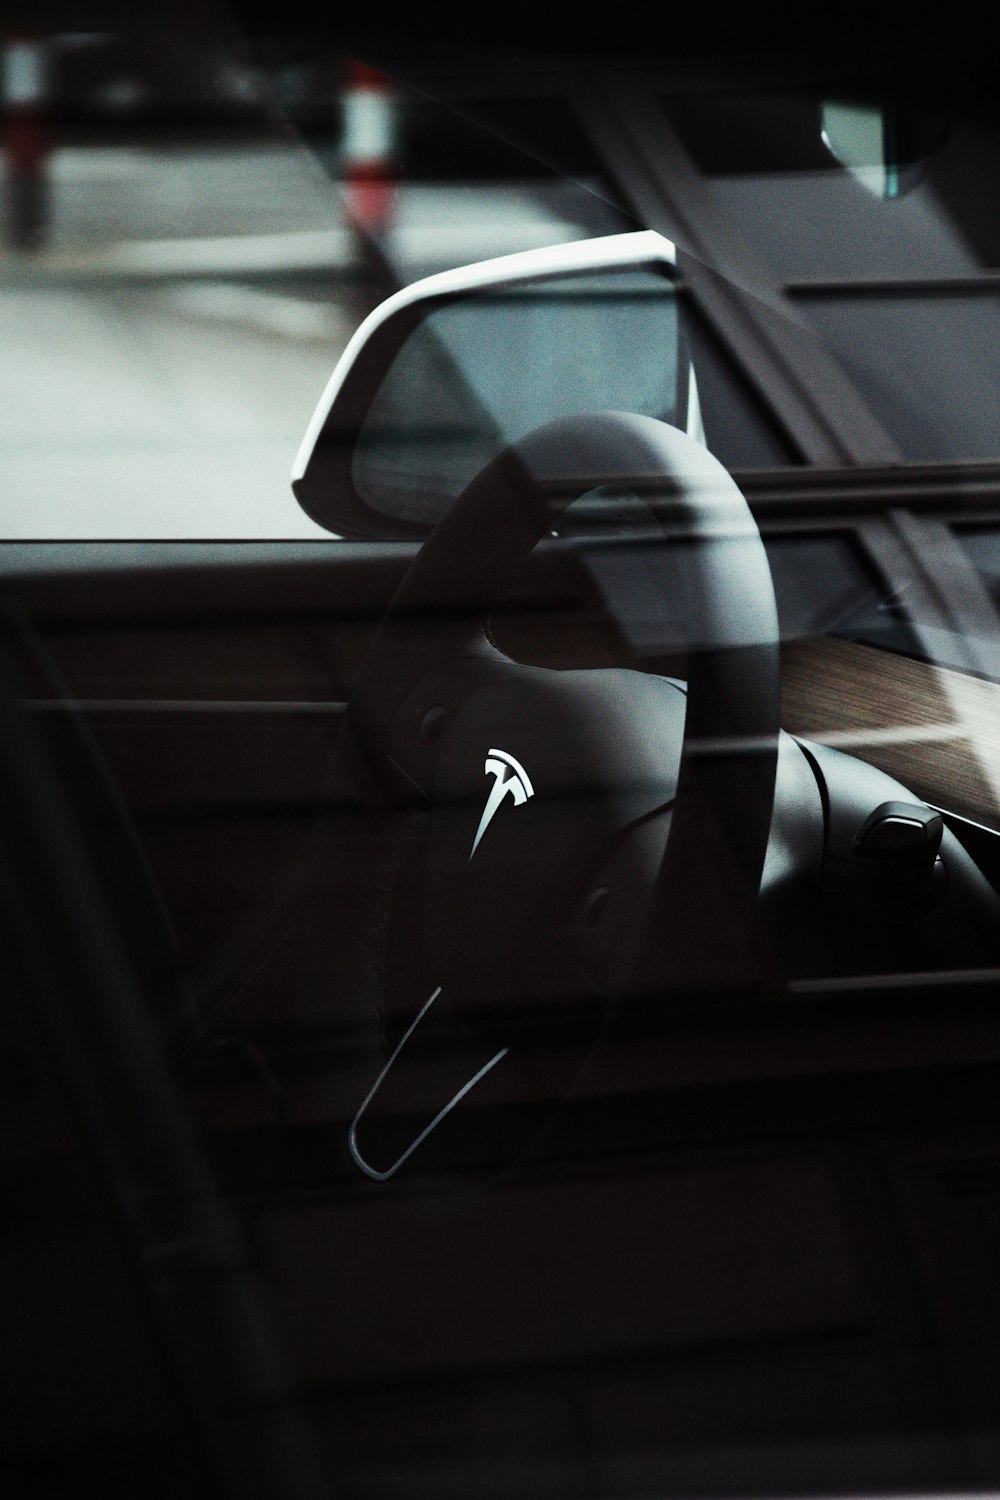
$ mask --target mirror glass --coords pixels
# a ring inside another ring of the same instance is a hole
[[[373,400],[359,434],[353,461],[353,481],[366,504],[385,514],[421,522],[434,521],[469,482],[504,446],[545,422],[563,416],[609,409],[629,410],[686,426],[687,382],[682,377],[677,288],[670,276],[652,267],[566,278],[476,293],[433,310],[402,345]]]
[[[902,196],[919,181],[931,157],[943,144],[947,134],[943,120],[931,112],[899,108],[891,104],[827,99],[821,106],[821,138],[828,151],[866,190],[878,198],[889,200]]]

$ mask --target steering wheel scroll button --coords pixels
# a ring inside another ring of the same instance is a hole
[[[608,886],[604,885],[599,887],[590,894],[586,902],[584,910],[584,922],[587,927],[594,927],[600,922],[606,911],[609,903],[611,892]]]
[[[418,731],[421,741],[428,745],[435,743],[439,739],[445,728],[449,717],[448,712],[443,704],[437,703],[428,708],[421,718]]]

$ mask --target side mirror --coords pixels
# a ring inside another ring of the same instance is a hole
[[[679,315],[674,246],[655,232],[643,231],[506,256],[427,278],[395,294],[370,314],[346,347],[312,419],[293,469],[292,490],[308,514],[331,531],[352,536],[401,538],[425,535],[475,474],[507,444],[549,419],[616,408],[661,418],[702,439],[698,401]]]

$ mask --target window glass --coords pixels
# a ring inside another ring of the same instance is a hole
[[[29,169],[0,186],[0,228],[6,240],[0,330],[7,353],[0,375],[0,460],[4,468],[0,537],[11,539],[327,538],[328,534],[300,510],[288,478],[306,426],[341,351],[367,312],[394,289],[433,272],[492,256],[629,229],[566,102],[547,98],[495,105],[487,124],[354,65],[336,39],[282,35],[238,40],[207,22],[199,35],[121,33],[55,35],[16,51],[12,63],[38,82],[44,107]],[[575,175],[550,168],[511,139],[510,118],[524,114]]]
[[[906,294],[801,296],[798,300],[807,316],[856,383],[895,440],[903,457],[910,460],[988,460],[1000,457],[1000,423],[997,419],[997,394],[1000,371],[1000,299],[995,294],[943,292],[927,287]]]
[[[772,534],[765,541],[774,584],[782,639],[822,634],[909,654],[918,654],[918,643],[903,611],[867,563],[859,546],[849,532],[831,532],[802,535]]]
[[[676,154],[665,162],[663,177],[668,199],[677,192],[678,239],[684,241],[680,180],[697,196],[699,226],[707,252],[753,295],[791,300],[794,312],[813,328],[907,461],[988,460],[1000,455],[996,394],[1000,365],[1000,324],[992,272],[1000,263],[1000,237],[982,185],[1000,172],[1000,138],[990,124],[991,106],[969,78],[966,90],[949,92],[939,77],[901,65],[899,75],[881,89],[830,73],[824,84],[717,93],[677,92],[659,96]]]
[[[987,525],[956,526],[952,529],[959,543],[991,597],[995,606],[1000,610],[1000,527],[995,522]]]
[[[930,86],[914,87],[906,97],[860,93],[829,78],[825,87],[804,92],[776,86],[768,92],[662,96],[665,115],[706,188],[714,209],[739,228],[740,244],[785,283],[807,278],[953,276],[972,274],[1000,263],[1000,240],[982,201],[981,182],[994,175],[1000,162],[1000,139],[976,120],[977,102],[973,92],[958,101],[943,99]],[[869,139],[851,142],[843,120],[870,121]]]

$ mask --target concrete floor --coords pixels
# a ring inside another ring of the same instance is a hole
[[[288,474],[308,421],[342,348],[359,321],[383,293],[365,273],[356,239],[344,221],[339,189],[305,148],[290,137],[271,144],[205,149],[73,149],[55,153],[48,166],[48,221],[43,245],[31,254],[8,249],[0,254],[0,455],[5,479],[0,494],[0,536],[7,538],[311,537],[325,534],[301,512],[291,492]],[[401,188],[385,249],[397,284],[446,266],[596,232],[563,196],[515,183]]]

